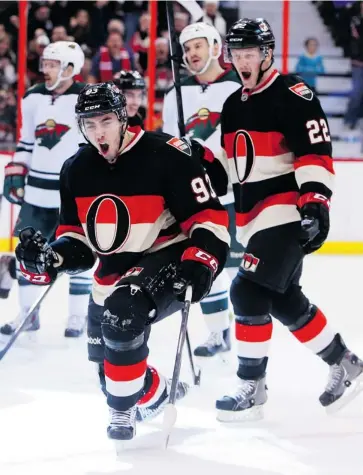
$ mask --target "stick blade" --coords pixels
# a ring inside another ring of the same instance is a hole
[[[176,422],[177,418],[177,410],[173,404],[169,403],[165,406],[164,412],[163,425],[162,429],[164,438],[164,446],[165,450],[167,448],[171,432]]]

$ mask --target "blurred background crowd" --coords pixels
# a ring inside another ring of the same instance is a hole
[[[77,81],[96,82],[108,79],[107,72],[102,67],[106,57],[112,64],[112,72],[116,73],[121,69],[137,69],[145,78],[147,84],[148,72],[149,18],[147,1],[58,1],[29,1],[28,26],[27,87],[42,81],[42,75],[39,71],[39,59],[45,47],[51,42],[62,40],[73,40],[80,44],[86,56],[85,64]],[[352,90],[344,118],[344,125],[352,131],[356,128],[361,112],[363,96],[363,2],[336,1],[311,2],[329,31],[336,45],[344,50],[344,56],[351,59]],[[18,13],[18,2],[1,1],[0,6],[0,150],[10,150],[14,147],[16,126],[17,48],[19,22]],[[158,3],[158,27],[156,45],[156,101],[154,115],[155,128],[160,127],[162,105],[164,93],[173,84],[169,52],[169,43],[164,1]],[[296,60],[294,68],[312,88],[316,88],[316,78],[325,74],[324,58],[319,52],[319,41],[312,33],[301,46],[301,54]],[[204,11],[203,20],[215,26],[223,38],[233,22],[243,15],[243,2],[231,1],[198,1]],[[175,1],[175,26],[178,33],[191,21],[190,14]]]

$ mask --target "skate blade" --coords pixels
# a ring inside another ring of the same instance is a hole
[[[264,417],[264,410],[262,405],[258,405],[260,406],[255,406],[249,409],[244,410],[240,411],[233,411],[217,410],[217,420],[220,422],[229,423],[248,422],[262,420]]]
[[[363,373],[361,373],[352,383],[350,387],[346,389],[342,396],[336,401],[330,405],[325,408],[328,415],[332,415],[336,413],[345,407],[357,397],[363,390]]]

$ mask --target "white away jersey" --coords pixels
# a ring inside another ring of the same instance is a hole
[[[75,154],[79,147],[79,143],[84,141],[77,124],[75,113],[75,106],[78,95],[84,85],[80,83],[75,83],[62,95],[56,96],[46,89],[44,84],[35,85],[27,91],[22,101],[22,125],[20,137],[13,160],[28,165],[29,172],[25,189],[25,202],[44,208],[59,208],[60,204],[59,189],[59,174],[65,160]]]
[[[212,83],[204,84],[200,83],[195,76],[187,77],[181,81],[181,87],[186,135],[190,138],[202,140],[207,147],[211,149],[215,156],[222,159],[220,117],[224,102],[234,92],[242,86],[236,73],[231,70],[227,70]],[[163,117],[163,131],[172,135],[179,136],[178,121],[175,88],[172,88],[166,95],[164,100]],[[225,203],[233,201],[233,198],[228,199],[226,195],[226,199],[220,200]]]

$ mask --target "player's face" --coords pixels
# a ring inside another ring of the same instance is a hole
[[[83,126],[85,134],[91,143],[106,160],[112,161],[117,155],[119,150],[120,142],[121,128],[122,126],[115,113],[110,113],[98,116],[83,119]]]
[[[54,85],[58,78],[59,73],[61,66],[60,62],[56,60],[45,59],[41,59],[41,69],[44,75],[45,83],[47,87],[51,87]]]
[[[133,89],[135,90],[125,90],[124,93],[126,100],[127,106],[126,104],[127,113],[128,117],[134,117],[138,111],[142,103],[143,95],[143,90]]]
[[[191,69],[198,72],[203,70],[209,58],[209,46],[208,41],[204,38],[197,38],[188,41],[184,43],[184,49],[187,61]]]
[[[232,62],[236,69],[240,77],[244,87],[251,89],[256,86],[261,62],[263,59],[260,49],[257,47],[252,48],[238,49],[231,49]]]

